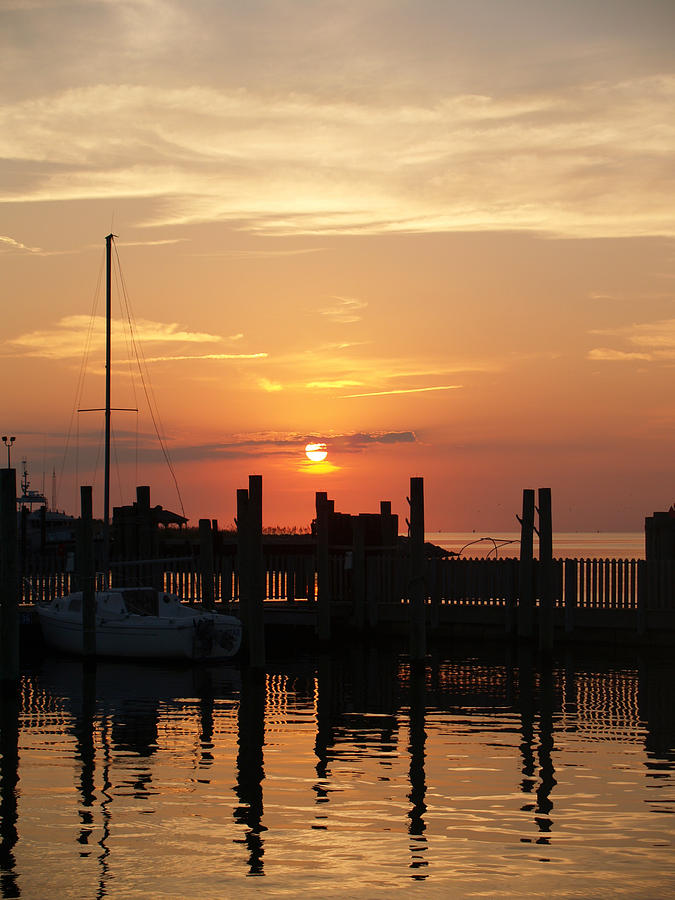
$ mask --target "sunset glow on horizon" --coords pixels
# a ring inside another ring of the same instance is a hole
[[[278,3],[244,5],[227,0],[9,1],[0,8],[3,84],[0,106],[0,293],[3,303],[1,428],[16,437],[11,462],[26,458],[33,487],[50,495],[54,471],[58,507],[77,513],[79,484],[94,484],[95,513],[100,515],[102,416],[77,414],[74,400],[81,387],[81,408],[99,408],[103,398],[102,264],[105,234],[114,231],[124,282],[116,281],[114,303],[113,406],[129,411],[114,413],[114,505],[133,502],[136,484],[151,484],[153,501],[175,510],[179,502],[143,399],[151,390],[188,517],[234,521],[237,489],[254,473],[263,474],[265,524],[306,526],[314,514],[314,493],[325,490],[341,512],[370,512],[386,499],[404,523],[410,476],[424,476],[427,529],[513,531],[524,487],[551,486],[556,530],[641,530],[645,516],[671,505],[675,410],[670,378],[675,359],[675,226],[672,160],[675,147],[675,5],[657,0],[504,2]],[[131,317],[150,385],[142,385],[128,360]],[[84,383],[80,374],[85,346],[89,355]]]

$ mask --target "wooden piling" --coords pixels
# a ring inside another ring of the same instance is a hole
[[[539,488],[538,493],[539,525],[539,582],[540,586],[539,627],[539,649],[542,654],[551,655],[553,648],[553,607],[554,603],[553,590],[552,522],[551,493],[551,488]]]
[[[362,516],[358,516],[353,519],[353,544],[352,548],[353,556],[352,576],[353,598],[353,614],[355,626],[359,632],[363,632],[365,628],[366,616],[366,574],[365,569],[366,565],[365,552],[365,521]]]
[[[11,468],[0,469],[0,678],[3,683],[11,684],[19,680],[19,580],[16,501],[16,470]]]
[[[424,540],[424,492],[423,477],[410,477],[410,525],[409,534],[410,556],[409,588],[410,622],[410,658],[413,663],[423,661],[426,655],[426,607]]]
[[[83,654],[85,658],[96,657],[96,606],[95,589],[96,575],[93,546],[92,486],[81,486],[80,491],[81,506],[79,551],[78,568],[78,578],[82,591],[82,624]]]
[[[201,602],[207,609],[214,609],[214,553],[211,519],[199,519],[200,560],[201,594]]]
[[[250,595],[249,612],[249,661],[252,668],[263,668],[265,663],[264,603],[266,590],[262,537],[262,475],[250,475],[248,497],[248,550]]]
[[[521,523],[520,559],[519,572],[518,634],[520,638],[530,639],[533,635],[534,623],[533,566],[534,499],[534,490],[526,488],[523,492],[523,505]]]
[[[250,596],[248,551],[249,547],[248,532],[248,489],[238,489],[236,493],[237,509],[236,517],[237,533],[237,570],[239,615],[244,631],[244,638],[247,644],[249,635],[249,602]]]
[[[637,608],[637,633],[641,638],[646,635],[648,627],[648,617],[647,612],[649,600],[648,564],[647,560],[637,560],[637,577],[638,581],[636,602]]]
[[[320,641],[325,642],[329,641],[331,636],[330,605],[331,605],[330,586],[329,557],[329,502],[326,492],[316,492],[315,496],[316,508],[316,555],[317,577],[317,636]]]

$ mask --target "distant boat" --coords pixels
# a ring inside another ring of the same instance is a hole
[[[154,588],[133,586],[111,588],[95,592],[95,656],[155,660],[164,659],[211,660],[229,658],[236,654],[241,644],[242,628],[240,620],[233,616],[195,608],[183,603],[179,597]],[[45,642],[54,649],[77,654],[84,654],[83,591],[74,591],[47,604],[38,604],[36,610]],[[106,362],[104,536],[104,558],[106,569],[108,560],[110,477],[110,440],[111,304],[110,299],[112,234],[106,237]]]
[[[241,623],[236,617],[190,607],[180,601],[179,597],[151,588],[116,588],[96,593],[96,656],[153,660],[181,659],[198,661],[226,659],[235,655],[240,648],[242,633]],[[46,605],[38,605],[37,611],[45,642],[54,649],[78,655],[83,654],[83,592],[75,591]]]

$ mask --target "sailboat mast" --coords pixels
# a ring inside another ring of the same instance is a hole
[[[109,234],[106,238],[106,349],[105,376],[105,450],[104,473],[104,513],[103,517],[104,535],[104,551],[107,559],[109,540],[110,510],[110,458],[111,436],[111,250],[114,234]]]

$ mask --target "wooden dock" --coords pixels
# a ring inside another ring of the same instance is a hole
[[[603,634],[617,640],[675,640],[675,562],[666,560],[618,559],[554,559],[550,568],[552,579],[552,626],[556,638],[591,640]],[[522,570],[520,558],[440,558],[425,559],[423,608],[428,635],[474,634],[506,637],[518,634]],[[410,626],[411,560],[407,555],[373,547],[364,556],[363,565],[355,567],[352,547],[331,548],[327,561],[326,585],[330,626],[366,632],[403,632]],[[124,562],[111,568],[111,583],[142,584],[159,574],[165,590],[179,594],[187,602],[210,605],[242,614],[238,555],[229,553],[213,559],[213,571],[205,573],[198,557]],[[307,540],[302,553],[274,553],[263,545],[264,575],[264,620],[266,627],[291,626],[318,630],[321,600],[320,596],[319,547]],[[23,572],[21,599],[24,620],[32,605],[68,593],[74,586],[74,574],[62,569],[42,571]],[[544,570],[538,560],[532,560],[530,592],[534,601],[534,635],[540,618]]]
[[[137,488],[137,503],[126,510],[118,547],[126,547],[131,558],[109,562],[107,553],[98,556],[107,564],[94,575],[95,553],[83,551],[84,534],[92,552],[94,540],[81,524],[77,572],[67,556],[17,554],[13,469],[0,479],[0,524],[3,552],[0,556],[3,661],[2,679],[18,678],[18,626],[34,624],[34,605],[66,594],[84,584],[91,591],[117,585],[149,585],[179,595],[184,601],[237,614],[244,626],[246,656],[252,668],[264,668],[266,636],[291,628],[323,643],[347,630],[367,638],[407,635],[410,661],[423,664],[429,641],[459,640],[465,638],[519,640],[534,644],[543,655],[550,655],[556,641],[575,641],[675,645],[675,516],[656,521],[655,534],[672,533],[673,549],[665,548],[669,556],[649,559],[553,559],[550,489],[530,490],[524,490],[519,557],[475,559],[451,556],[424,541],[423,478],[410,478],[408,538],[398,537],[398,517],[392,514],[390,502],[382,501],[379,514],[338,514],[325,493],[316,493],[316,514],[311,534],[279,538],[262,534],[262,477],[250,475],[248,489],[237,490],[237,531],[226,538],[210,520],[200,519],[197,538],[183,543],[184,555],[146,556],[160,546],[156,521],[153,526],[148,488]],[[90,522],[89,488],[83,488],[82,523]],[[538,534],[538,556],[533,543]]]

